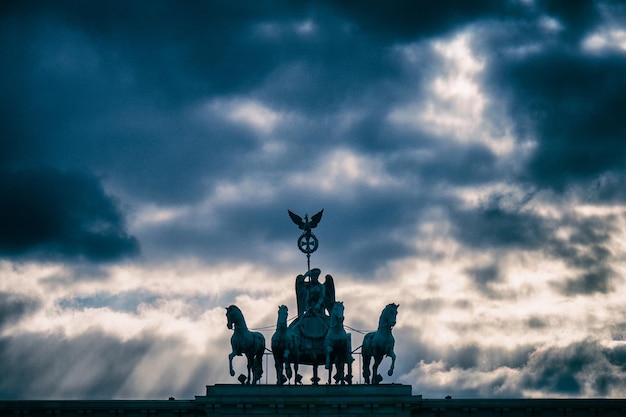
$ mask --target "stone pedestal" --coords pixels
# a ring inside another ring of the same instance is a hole
[[[239,385],[207,385],[206,396],[196,396],[196,403],[203,406],[207,416],[219,416],[224,417],[266,415],[289,416],[355,416],[359,415],[378,416],[410,416],[412,405],[421,401],[421,396],[412,396],[411,385],[383,384],[378,386],[366,385],[329,385],[309,386]]]

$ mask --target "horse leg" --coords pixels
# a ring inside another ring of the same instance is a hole
[[[229,367],[230,375],[234,377],[235,373],[233,366],[233,359],[236,355],[237,354],[233,351],[228,355],[229,361]]]
[[[347,375],[346,380],[348,384],[348,385],[352,385],[352,364],[354,360],[352,353],[351,334],[347,334],[346,337],[346,355]]]
[[[327,385],[331,385],[332,368],[332,364],[331,364],[328,369],[328,378]]]
[[[338,357],[335,362],[336,373],[335,377],[336,383],[337,384],[345,385],[345,381],[344,366],[343,359]]]
[[[330,359],[331,353],[333,350],[331,345],[329,344],[326,345],[325,366],[325,369],[331,369],[331,364]]]
[[[282,360],[284,363],[286,376],[288,381],[290,381],[293,375],[291,367],[291,362],[289,357],[290,353],[289,349],[286,349],[283,357]]]
[[[331,357],[331,352],[333,351],[332,347],[327,340],[326,344],[325,355],[325,367],[328,371],[328,380],[327,385],[331,385],[332,368]]]
[[[275,369],[276,371],[277,385],[281,385],[284,383],[283,366],[283,359],[281,354],[275,350],[274,353]]]
[[[265,350],[265,346],[263,346],[254,354],[253,361],[253,371],[254,379],[253,384],[260,383],[263,373],[263,358]]]
[[[365,381],[365,385],[370,383],[370,371],[369,367],[370,365],[371,355],[363,353],[363,376]]]
[[[396,357],[396,356],[393,350],[387,355],[390,356],[392,360],[390,368],[388,372],[388,375],[391,376],[393,375],[395,365]]]
[[[251,383],[252,378],[250,377],[252,376],[251,374],[253,366],[253,357],[251,353],[246,353],[247,363],[247,367],[248,377],[246,381],[246,383],[247,385]]]
[[[376,385],[382,380],[382,378],[378,373],[378,368],[383,359],[383,355],[376,355],[374,358],[374,363],[372,367],[372,383]]]
[[[318,368],[317,370],[318,365],[314,363],[313,368],[313,373],[312,384],[315,385],[319,385],[319,381],[320,379],[318,376]]]
[[[298,362],[299,358],[298,356],[294,363],[294,385],[302,384],[302,375],[299,375],[299,364]]]
[[[253,379],[252,380],[252,384],[256,384],[261,378],[262,372],[262,361],[261,363],[262,357],[257,353],[253,355],[252,372]]]
[[[291,367],[291,365],[287,360],[284,364],[285,371],[286,377],[283,383],[289,381],[289,384],[293,375]]]
[[[348,385],[352,385],[352,380],[353,376],[352,371],[352,364],[353,360],[352,360],[351,356],[348,357],[347,368],[347,375],[346,380]]]
[[[330,353],[333,349],[329,346],[327,346],[326,351],[326,362],[325,367],[328,371],[328,378],[327,385],[331,385],[332,367],[333,364],[330,359],[331,357]]]

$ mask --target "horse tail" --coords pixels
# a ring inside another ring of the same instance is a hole
[[[262,333],[258,332],[253,333],[255,342],[255,347],[256,349],[264,351],[265,349],[265,338]]]
[[[265,339],[263,335],[259,332],[252,333],[253,337],[253,350],[254,354],[253,361],[253,368],[254,380],[260,380],[263,373],[263,366],[262,362],[265,351]]]
[[[254,332],[253,334],[252,332],[253,338],[253,342],[252,349],[254,353],[254,355],[259,357],[262,358],[265,352],[265,339],[263,335],[259,332]]]

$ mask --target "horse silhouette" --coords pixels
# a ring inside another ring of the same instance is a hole
[[[325,366],[328,371],[328,385],[331,385],[332,366],[335,365],[336,374],[334,378],[336,384],[352,384],[352,365],[353,359],[351,353],[351,335],[345,331],[343,324],[344,320],[344,307],[343,302],[336,302],[333,307],[331,312],[329,329],[325,337],[326,357],[326,362]],[[347,364],[348,370],[347,376],[344,369]]]
[[[363,375],[366,384],[370,384],[370,361],[373,356],[374,362],[372,369],[372,384],[377,384],[382,381],[382,377],[378,372],[378,368],[384,356],[389,356],[393,360],[388,371],[389,376],[393,375],[396,357],[394,350],[395,341],[391,330],[396,323],[397,309],[400,306],[392,303],[387,305],[381,313],[377,331],[368,333],[364,338],[362,347],[363,365]]]
[[[248,384],[256,384],[261,378],[263,371],[262,361],[265,349],[265,337],[259,332],[252,332],[248,329],[243,315],[240,309],[236,305],[232,305],[226,308],[227,326],[230,329],[235,329],[231,338],[231,344],[232,352],[228,355],[229,361],[230,375],[234,377],[235,373],[233,366],[233,357],[245,355],[247,359],[247,367],[248,375],[246,380],[243,380],[244,376],[240,376],[240,382]]]
[[[290,363],[294,363],[294,371],[297,376],[298,370],[298,339],[296,334],[288,328],[287,324],[288,312],[288,308],[284,305],[278,306],[278,314],[276,330],[271,339],[271,347],[274,359],[277,379],[277,385],[283,385],[287,380],[291,380],[293,374]],[[282,373],[284,369],[286,376]]]

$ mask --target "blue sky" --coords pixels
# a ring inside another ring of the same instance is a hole
[[[411,384],[415,393],[430,397],[623,397],[626,393],[626,316],[623,305],[626,246],[626,75],[626,6],[620,1],[450,1],[430,2],[376,1],[257,2],[9,2],[0,6],[1,91],[0,190],[0,398],[194,398],[208,384],[237,382],[228,375],[229,336],[224,307],[238,304],[252,328],[262,328],[269,343],[280,303],[295,312],[294,278],[306,270],[306,257],[295,247],[299,232],[286,213],[288,209],[302,215],[325,211],[316,233],[321,245],[312,256],[312,265],[333,276],[356,347],[387,303],[400,303],[396,328],[396,374],[384,381]]]

